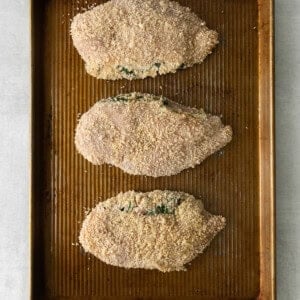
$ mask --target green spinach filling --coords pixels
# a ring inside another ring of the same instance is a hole
[[[153,215],[166,214],[174,214],[177,207],[181,204],[182,200],[178,195],[167,200],[167,203],[161,203],[157,205],[152,209],[149,209],[142,212],[142,215],[153,216]],[[120,211],[128,213],[133,211],[134,209],[138,207],[136,204],[132,204],[131,200],[128,206],[126,206],[119,208]]]
[[[117,70],[121,73],[125,75],[127,76],[125,77],[136,77],[137,75],[135,71],[123,66],[117,66]],[[140,72],[143,73],[149,71],[153,68],[155,68],[157,73],[159,73],[159,70],[163,63],[157,62],[156,62],[149,68],[145,70],[141,69]],[[179,70],[186,69],[188,66],[185,64],[183,63],[176,68]]]
[[[117,70],[122,73],[130,77],[134,77],[136,76],[134,70],[130,70],[127,68],[123,66],[117,66]]]
[[[114,97],[110,97],[109,100],[112,101],[116,102],[119,101],[123,101],[124,102],[129,100],[129,99],[123,96],[116,96]]]

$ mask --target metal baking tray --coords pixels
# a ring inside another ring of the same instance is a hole
[[[69,33],[70,19],[83,8],[95,3],[99,4],[106,1],[32,0],[32,153],[31,176],[32,180],[31,197],[31,299],[226,299],[275,299],[274,264],[274,123],[273,88],[273,4],[271,0],[177,0],[183,5],[188,6],[220,34],[220,43],[209,57],[202,64],[176,73],[143,80],[129,81],[124,80],[112,82],[94,79],[85,72],[83,62],[74,48]],[[142,176],[130,176],[118,169],[107,165],[93,166],[76,153],[73,140],[78,115],[86,111],[99,99],[132,91],[137,91],[163,95],[186,105],[204,109],[208,112],[221,115],[224,123],[232,125],[234,133],[233,141],[221,151],[212,156],[194,169],[186,170],[178,175],[156,179]],[[181,190],[202,198],[206,208],[213,213],[227,217],[227,227],[213,241],[208,249],[193,261],[186,272],[173,272],[165,274],[155,271],[137,269],[127,270],[107,265],[82,251],[77,239],[86,210],[93,207],[100,201],[126,190],[149,191],[155,189]]]

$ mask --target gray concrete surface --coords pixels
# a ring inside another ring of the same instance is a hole
[[[28,299],[28,281],[29,253],[28,249],[29,215],[29,202],[28,198],[29,174],[28,166],[29,158],[29,123],[30,87],[29,32],[29,0],[0,0],[0,28],[1,32],[0,43],[0,299]]]
[[[0,249],[0,299],[27,299],[29,295],[28,277],[29,257],[28,249],[29,217],[28,199],[29,125],[30,87],[29,32],[29,0],[0,0],[0,27],[1,31],[0,46],[0,89],[1,93],[0,104],[0,233],[1,240]],[[276,123],[277,131],[276,135],[277,167],[277,275],[278,299],[287,300],[296,300],[300,299],[300,190],[300,161],[298,152],[300,147],[300,0],[276,0]]]
[[[276,145],[277,157],[276,161],[277,183],[277,281],[278,300],[300,300],[300,294],[300,186],[300,156],[298,152],[300,151],[300,32],[300,0],[278,0],[275,2],[276,32]]]

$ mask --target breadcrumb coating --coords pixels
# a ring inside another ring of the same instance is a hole
[[[131,93],[110,98],[97,102],[90,110],[82,115],[76,129],[75,140],[76,148],[87,160],[96,165],[107,163],[115,166],[130,174],[157,177],[174,175],[185,169],[194,167],[206,158],[226,145],[232,139],[232,130],[230,126],[224,126],[219,117],[207,114],[202,110],[193,109],[178,104],[165,98],[149,94]]]
[[[180,5],[176,2],[167,0],[111,0],[88,11],[75,15],[71,25],[71,34],[74,45],[85,62],[87,72],[94,77],[111,80],[125,78],[130,80],[139,78],[154,77],[160,74],[175,72],[179,69],[189,67],[197,63],[201,63],[218,42],[218,33],[208,29],[202,20],[188,8]]]
[[[186,270],[184,266],[192,260],[206,248],[217,233],[225,227],[226,219],[221,216],[215,216],[205,211],[202,202],[191,195],[181,192],[155,190],[151,192],[143,193],[132,191],[121,193],[116,196],[98,204],[84,220],[80,234],[79,240],[84,249],[106,263],[116,266],[128,268],[135,268],[156,269],[163,272]],[[163,205],[171,209],[167,211],[156,210]]]

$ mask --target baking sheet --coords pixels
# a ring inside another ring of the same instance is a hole
[[[273,170],[273,95],[272,76],[273,72],[272,49],[272,1],[236,0],[179,0],[182,5],[188,6],[220,34],[220,43],[212,54],[202,64],[176,73],[145,80],[128,81],[124,80],[112,82],[94,79],[85,72],[83,62],[74,48],[69,35],[70,19],[77,13],[95,3],[99,4],[106,1],[32,0],[32,83],[33,89],[32,112],[32,217],[31,236],[32,248],[31,293],[33,299],[163,299],[168,298],[181,299],[188,297],[199,299],[274,299],[274,203]],[[185,170],[178,175],[156,179],[142,176],[132,176],[124,173],[119,169],[107,165],[93,166],[76,153],[73,140],[76,123],[79,115],[87,110],[99,99],[133,91],[161,94],[185,105],[204,109],[208,112],[221,115],[223,122],[233,127],[234,137],[230,144],[194,169]],[[78,244],[78,234],[87,210],[94,207],[98,202],[124,191],[132,190],[149,191],[155,189],[181,190],[202,198],[207,210],[215,214],[221,214],[227,218],[227,227],[213,241],[207,250],[193,261],[186,272],[175,272],[164,274],[157,271],[139,270],[127,270],[104,264],[89,254],[85,254]]]

